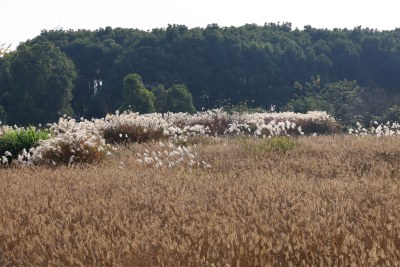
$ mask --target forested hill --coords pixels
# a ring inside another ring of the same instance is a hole
[[[278,108],[299,111],[316,108],[324,108],[340,118],[340,113],[358,113],[365,120],[387,116],[388,107],[395,114],[400,86],[400,28],[392,31],[380,31],[358,27],[353,29],[318,29],[307,26],[302,29],[293,29],[290,23],[272,24],[261,26],[251,24],[238,27],[222,27],[212,24],[204,28],[189,28],[182,25],[170,25],[166,28],[149,31],[108,27],[93,31],[87,30],[61,30],[43,31],[39,36],[20,45],[17,50],[0,58],[0,115],[10,123],[34,123],[53,120],[63,113],[74,114],[78,117],[98,117],[118,109],[123,101],[123,80],[128,74],[137,73],[148,90],[162,84],[166,89],[176,84],[185,84],[192,95],[194,105],[197,109],[210,108],[226,104],[246,103],[251,106],[269,108],[272,104]]]

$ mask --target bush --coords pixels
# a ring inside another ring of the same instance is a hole
[[[3,155],[7,150],[12,154],[14,158],[25,149],[28,150],[39,145],[39,141],[47,139],[51,136],[49,130],[41,129],[37,129],[34,127],[29,127],[25,129],[21,128],[15,129],[7,131],[0,137],[0,155]]]
[[[291,138],[282,136],[275,136],[271,138],[266,140],[265,144],[266,146],[270,151],[281,152],[285,153],[293,149],[296,145],[295,141]]]

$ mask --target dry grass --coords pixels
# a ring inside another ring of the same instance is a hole
[[[400,138],[312,137],[303,137],[297,140],[297,147],[286,153],[263,151],[252,152],[249,148],[258,146],[260,141],[238,139],[234,140],[210,141],[198,145],[198,154],[213,166],[208,170],[150,169],[137,163],[135,154],[147,147],[157,147],[157,144],[132,145],[124,149],[114,158],[99,166],[44,168],[0,169],[0,265],[9,266],[241,266],[324,266],[341,265],[373,266],[377,265],[396,266],[400,261]]]

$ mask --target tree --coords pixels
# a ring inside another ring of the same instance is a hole
[[[123,83],[123,98],[124,100],[120,108],[121,111],[132,110],[141,113],[148,113],[155,112],[154,104],[155,98],[154,94],[150,91],[146,89],[142,82],[141,78],[138,74],[134,73],[135,74],[129,74],[124,78]]]
[[[72,115],[73,111],[70,104],[72,99],[72,91],[74,87],[74,81],[77,75],[73,62],[62,52],[51,43],[47,41],[42,41],[31,45],[27,44],[23,44],[19,46],[16,52],[12,54],[11,59],[10,71],[11,77],[11,88],[9,102],[8,119],[10,123],[29,124],[40,123],[44,123],[56,120],[60,116],[64,114]]]
[[[151,89],[152,92],[155,96],[155,100],[154,105],[157,112],[163,113],[167,112],[166,102],[167,96],[167,91],[164,86],[165,85],[159,85]]]
[[[365,113],[363,105],[362,94],[364,89],[357,85],[356,81],[350,81],[344,80],[338,82],[330,83],[323,85],[320,90],[310,91],[304,96],[290,101],[287,105],[287,108],[295,112],[304,112],[316,110],[326,111],[331,114],[342,123],[345,125],[354,125],[358,122],[362,121],[362,117]]]
[[[381,122],[388,122],[386,121],[393,122],[400,122],[400,105],[394,105],[386,110],[382,117],[383,121]]]
[[[192,97],[192,96],[188,90],[185,85],[174,84],[171,88],[170,87],[167,91],[165,103],[165,109],[171,112],[185,112],[192,113],[196,112],[196,110],[193,104]]]
[[[9,103],[8,99],[11,86],[10,83],[11,83],[10,68],[10,62],[9,57],[10,56],[6,55],[4,57],[0,57],[0,121],[5,122],[6,122],[7,109],[9,105]]]
[[[358,84],[370,92],[375,88],[381,88],[385,94],[397,94],[400,87],[400,29],[389,31],[380,31],[358,27],[352,30],[344,29],[316,29],[306,25],[303,30],[293,29],[290,23],[268,23],[262,26],[251,24],[238,27],[221,27],[216,24],[209,25],[205,28],[189,28],[183,25],[170,25],[166,28],[147,31],[109,27],[93,31],[89,30],[64,30],[44,31],[37,37],[26,43],[31,45],[46,40],[52,42],[73,61],[79,73],[75,83],[74,95],[71,105],[76,115],[100,117],[119,108],[123,100],[123,79],[129,73],[140,73],[141,77],[151,86],[162,84],[168,89],[175,84],[185,84],[190,90],[195,106],[207,108],[217,107],[222,103],[240,104],[246,101],[252,105],[267,108],[273,104],[280,110],[296,92],[292,86],[297,80],[303,84],[318,73],[323,84],[345,80],[357,80]],[[311,95],[300,107],[327,105]],[[167,106],[158,102],[156,93],[155,108],[160,112],[165,112]],[[6,93],[0,103],[7,113],[9,100]],[[307,84],[303,91],[297,91],[296,97],[306,97]],[[371,110],[371,116],[384,114],[379,109]],[[390,101],[390,105],[385,105],[385,109],[398,103]],[[14,54],[9,52],[4,58]],[[0,91],[10,91],[4,87]],[[165,93],[169,90],[160,90]]]

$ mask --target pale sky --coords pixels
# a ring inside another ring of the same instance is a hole
[[[7,43],[15,47],[21,42],[39,35],[42,29],[50,30],[55,28],[72,29],[96,29],[108,26],[115,27],[136,28],[146,30],[157,28],[165,28],[169,24],[183,24],[191,27],[205,27],[209,24],[216,23],[222,26],[239,26],[248,23],[254,23],[262,25],[266,22],[291,22],[294,28],[303,29],[303,25],[310,25],[316,28],[347,28],[351,29],[357,26],[367,27],[380,30],[390,30],[400,27],[400,1],[392,0],[274,0],[229,0],[143,0],[139,1],[133,0],[6,0],[0,0],[0,44]]]

